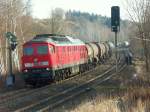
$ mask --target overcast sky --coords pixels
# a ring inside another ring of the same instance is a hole
[[[66,11],[70,9],[73,10],[77,10],[77,11],[93,13],[97,14],[101,14],[101,15],[110,17],[111,13],[111,6],[117,5],[120,6],[121,12],[121,18],[125,19],[127,18],[126,15],[126,11],[124,10],[124,6],[123,6],[121,1],[123,0],[32,0],[32,8],[33,6],[32,11],[33,9],[32,13],[34,17],[43,18],[45,18],[49,16],[52,9],[57,8],[61,8],[65,10]]]

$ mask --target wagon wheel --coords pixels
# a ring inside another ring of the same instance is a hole
[[[64,80],[65,78],[65,72],[63,70],[61,73],[61,79]]]
[[[55,80],[58,81],[59,81],[59,73],[57,71],[55,75]]]
[[[66,73],[66,78],[70,77],[69,76],[69,70],[67,70]]]
[[[61,79],[61,75],[59,71],[57,75],[58,77],[58,81],[62,80]]]
[[[61,76],[61,80],[64,80],[65,79],[64,72],[65,71],[62,71],[60,72]]]
[[[64,78],[65,80],[67,76],[67,72],[65,71],[63,72],[64,76]]]

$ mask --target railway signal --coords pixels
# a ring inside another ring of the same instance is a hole
[[[9,74],[7,78],[6,77],[6,82],[7,86],[12,86],[15,82],[15,76],[12,71],[12,51],[14,51],[15,50],[18,43],[17,42],[17,38],[13,33],[9,32],[8,32],[6,33],[5,34],[6,39],[7,38],[9,45],[9,49],[8,47],[9,51]]]
[[[120,7],[118,6],[112,6],[111,9],[111,28],[112,32],[115,32],[115,45],[116,53],[115,51],[116,61],[116,73],[117,71],[118,62],[117,49],[117,34],[120,30]]]
[[[18,43],[17,42],[17,37],[13,34],[11,32],[7,32],[5,35],[8,40],[8,41],[10,45],[11,50],[14,51],[15,50]]]
[[[113,6],[111,9],[111,30],[114,32],[118,32],[120,29],[120,10],[119,6]]]

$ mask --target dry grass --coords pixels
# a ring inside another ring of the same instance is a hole
[[[89,102],[84,104],[82,104],[74,110],[70,111],[73,112],[110,112],[111,109],[111,112],[120,112],[118,108],[117,107],[117,103],[115,101],[111,100],[104,100],[100,99],[99,98],[100,102],[94,101]]]
[[[102,97],[98,97],[94,100],[88,101],[90,102],[83,103],[73,110],[70,112],[150,112],[150,90],[142,88],[137,89],[133,89],[133,91],[130,87],[130,89],[126,91],[124,95],[121,97],[116,97],[110,96],[106,98]]]
[[[122,83],[124,83],[123,86],[120,86],[120,91],[118,91],[117,90],[116,95],[110,93],[105,96],[100,96],[95,99],[88,102],[83,103],[73,110],[70,112],[150,112],[150,77],[149,73],[146,73],[144,63],[139,61],[140,62],[136,62],[134,68],[130,67],[129,70],[128,70],[124,72],[124,75],[121,79],[120,77]],[[121,88],[123,87],[126,88],[125,91],[122,91]],[[137,74],[136,75],[135,78],[133,73]],[[132,74],[131,72],[132,70]]]
[[[126,106],[127,110],[130,112],[150,112],[150,88],[146,88],[140,87],[142,88],[136,88],[135,90],[135,88],[128,90],[128,91],[123,98],[124,98],[124,99]]]

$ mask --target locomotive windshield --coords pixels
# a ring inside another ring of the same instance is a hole
[[[43,55],[43,54],[47,54],[48,52],[48,46],[38,46],[37,49],[37,53]]]
[[[27,47],[25,48],[24,49],[23,54],[25,55],[29,55],[28,56],[33,54],[33,48],[31,47]]]

